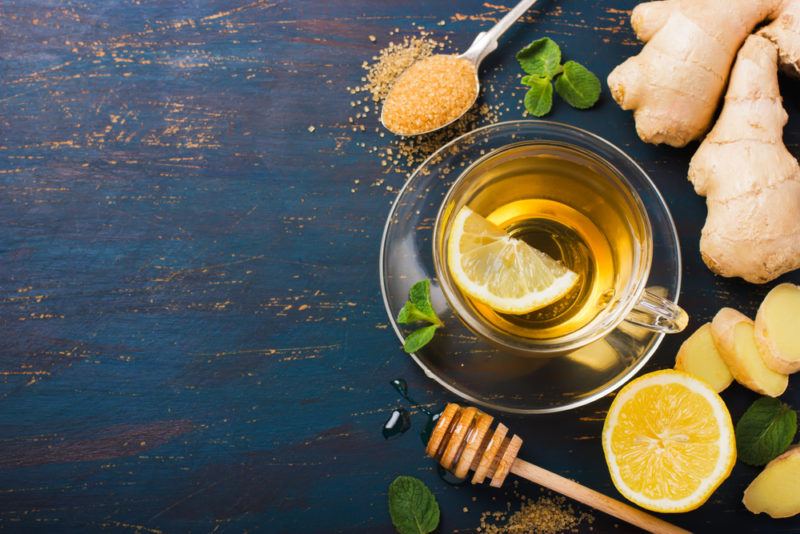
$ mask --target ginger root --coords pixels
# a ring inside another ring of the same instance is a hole
[[[797,14],[797,0],[663,0],[639,4],[632,12],[631,21],[637,37],[647,43],[638,55],[630,58],[613,70],[607,80],[613,97],[623,109],[634,111],[637,133],[644,142],[663,143],[678,147],[685,146],[689,141],[700,138],[708,129],[725,86],[737,50],[757,25],[765,20],[776,20],[765,34],[782,49],[782,60],[790,63],[798,58],[796,46],[800,43],[800,18]]]
[[[743,503],[748,510],[755,514],[766,513],[773,518],[785,518],[800,514],[800,447],[793,447],[767,464],[763,471],[754,479],[744,492]]]
[[[733,71],[724,106],[715,126],[703,142],[690,162],[689,177],[697,193],[707,197],[708,217],[701,234],[700,249],[704,261],[712,271],[727,277],[737,276],[753,283],[763,283],[800,267],[800,166],[782,142],[782,129],[789,118],[782,106],[777,77],[777,52],[771,41],[759,36],[750,36],[740,51]]]
[[[738,56],[720,119],[693,159],[689,176],[699,194],[707,196],[709,215],[701,237],[701,254],[706,264],[719,275],[741,277],[753,283],[763,283],[800,266],[800,168],[782,143],[782,129],[787,120],[776,83],[777,62],[787,74],[800,77],[800,0],[664,0],[641,3],[632,11],[631,22],[638,37],[646,43],[641,52],[615,68],[607,78],[613,98],[626,110],[633,110],[637,132],[643,141],[680,147],[703,136],[710,126],[738,50]],[[758,37],[747,36],[764,21],[772,21],[758,31]]]
[[[755,322],[755,340],[766,365],[771,369],[780,373],[793,373],[800,370],[800,286],[784,283],[777,286],[768,293],[758,310]]]
[[[711,332],[711,323],[705,323],[692,334],[681,346],[676,356],[675,369],[694,375],[707,383],[718,393],[727,388],[733,382],[733,377],[714,344]]]
[[[756,392],[773,397],[781,395],[786,389],[788,385],[788,376],[784,374],[775,372],[766,366],[755,342],[753,321],[734,309],[728,308],[722,308],[715,316],[711,324],[711,332],[715,345],[735,380],[744,386]]]
[[[772,41],[779,50],[779,61],[783,71],[788,75],[795,77],[800,77],[800,1],[785,1],[774,21],[762,29],[758,33]]]

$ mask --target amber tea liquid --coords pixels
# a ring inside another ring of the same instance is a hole
[[[516,237],[560,261],[579,275],[579,281],[570,293],[555,303],[527,315],[517,316],[498,313],[485,305],[466,297],[478,313],[494,327],[514,335],[535,339],[557,338],[579,330],[591,322],[606,307],[613,306],[624,292],[641,249],[640,242],[645,231],[640,211],[628,188],[615,176],[609,180],[614,171],[596,157],[577,149],[560,145],[525,144],[501,151],[479,162],[468,170],[471,185],[448,205],[443,213],[453,215],[464,204]]]

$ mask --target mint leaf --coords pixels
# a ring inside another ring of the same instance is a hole
[[[597,101],[600,94],[601,88],[599,79],[590,71],[578,63],[573,61],[567,61],[563,66],[563,72],[555,81],[555,89],[558,94],[572,106],[579,109],[586,109],[592,107]]]
[[[549,80],[545,77],[537,75],[526,75],[521,79],[521,83],[530,87],[536,86],[542,84],[543,81],[547,81]]]
[[[401,324],[409,324],[422,321],[426,321],[430,322],[430,316],[420,310],[411,302],[408,300],[398,314],[397,318],[397,322]]]
[[[439,523],[440,517],[439,507],[433,494],[423,482],[415,477],[399,476],[389,485],[388,496],[389,511],[393,525],[400,534],[427,534],[435,530]]]
[[[404,351],[410,354],[416,352],[432,340],[436,330],[440,327],[434,324],[416,330],[406,337],[403,345]]]
[[[524,98],[524,104],[527,112],[536,117],[540,117],[546,114],[551,110],[552,104],[553,87],[549,79],[542,77],[531,75],[523,78],[523,83],[531,86]]]
[[[397,319],[398,323],[403,324],[408,324],[416,322],[428,322],[443,327],[443,323],[438,317],[433,308],[430,297],[430,282],[427,278],[414,284],[409,291],[409,299],[404,305],[398,314]]]
[[[797,431],[797,413],[787,405],[772,397],[762,397],[754,402],[741,417],[736,426],[735,431],[738,458],[749,465],[760,466],[764,465],[785,451],[791,443]]]
[[[409,324],[419,322],[427,322],[431,324],[413,332],[406,337],[403,346],[404,350],[408,353],[414,353],[431,341],[437,328],[444,326],[443,322],[439,319],[432,305],[430,295],[430,283],[429,279],[423,279],[414,284],[409,291],[409,299],[398,313],[397,322],[401,324]]]
[[[561,56],[561,52],[559,46],[549,38],[545,37],[532,42],[531,44],[519,51],[516,55],[518,61],[523,70],[529,74],[540,76],[550,79],[557,74],[560,68]]]
[[[409,291],[409,300],[423,313],[430,315],[435,315],[430,298],[430,281],[427,279],[423,279],[412,286]]]

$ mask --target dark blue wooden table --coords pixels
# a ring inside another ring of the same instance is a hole
[[[0,11],[0,528],[29,531],[211,532],[383,532],[391,529],[386,503],[387,484],[398,474],[418,475],[432,487],[442,507],[441,532],[474,531],[481,511],[504,509],[512,490],[448,486],[425,457],[415,431],[387,443],[379,429],[399,400],[388,381],[404,376],[417,400],[434,407],[450,398],[405,357],[388,325],[379,291],[377,260],[382,224],[405,174],[385,167],[366,148],[390,143],[376,134],[374,113],[362,121],[367,131],[351,132],[349,86],[360,84],[361,64],[387,43],[394,28],[409,36],[421,24],[461,49],[507,10],[491,2],[211,0],[5,0]],[[698,238],[706,208],[684,177],[693,148],[682,150],[644,145],[635,135],[632,117],[612,103],[606,89],[597,108],[581,113],[558,101],[550,118],[584,127],[627,149],[652,175],[674,211],[685,256],[685,288],[680,298],[696,326],[727,304],[752,314],[768,288],[713,277],[698,258]],[[546,34],[561,43],[565,56],[583,62],[604,78],[613,66],[639,49],[627,20],[633,2],[541,1],[484,64],[498,90],[485,100],[509,106],[504,119],[519,118],[515,50]],[[526,439],[523,456],[616,497],[604,464],[599,437],[609,398],[563,415],[503,418]],[[800,519],[772,521],[750,515],[740,503],[742,491],[758,470],[738,464],[730,478],[702,509],[671,519],[695,531],[800,530]],[[800,84],[783,81],[783,93],[791,118],[785,137],[790,150],[800,155]],[[723,395],[736,419],[756,396],[736,385]],[[669,367],[683,335],[667,339],[646,370]],[[596,513],[595,532],[629,528]],[[800,386],[795,378],[784,399],[800,409]],[[518,491],[536,497],[539,489],[523,482]]]

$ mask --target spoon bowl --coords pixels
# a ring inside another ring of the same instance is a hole
[[[380,121],[384,128],[397,135],[406,136],[415,136],[429,134],[444,128],[454,123],[473,107],[480,93],[480,83],[478,72],[481,63],[486,56],[497,48],[499,37],[505,33],[537,0],[522,0],[488,31],[479,33],[468,49],[456,57],[468,61],[473,67],[475,82],[475,98],[460,113],[448,122],[423,131],[411,133],[405,133],[394,131],[386,124],[384,115],[385,105],[382,107]],[[391,90],[384,101],[388,100],[391,94]]]
[[[480,82],[478,74],[478,65],[471,61],[473,66],[475,85],[475,96],[454,118],[445,123],[426,130],[412,133],[404,133],[393,130],[385,121],[384,112],[386,106],[382,107],[380,118],[381,125],[395,135],[404,136],[421,136],[432,133],[445,128],[453,124],[466,114],[474,105],[478,98],[480,91]],[[463,54],[456,56],[460,59],[465,59],[470,60]]]

